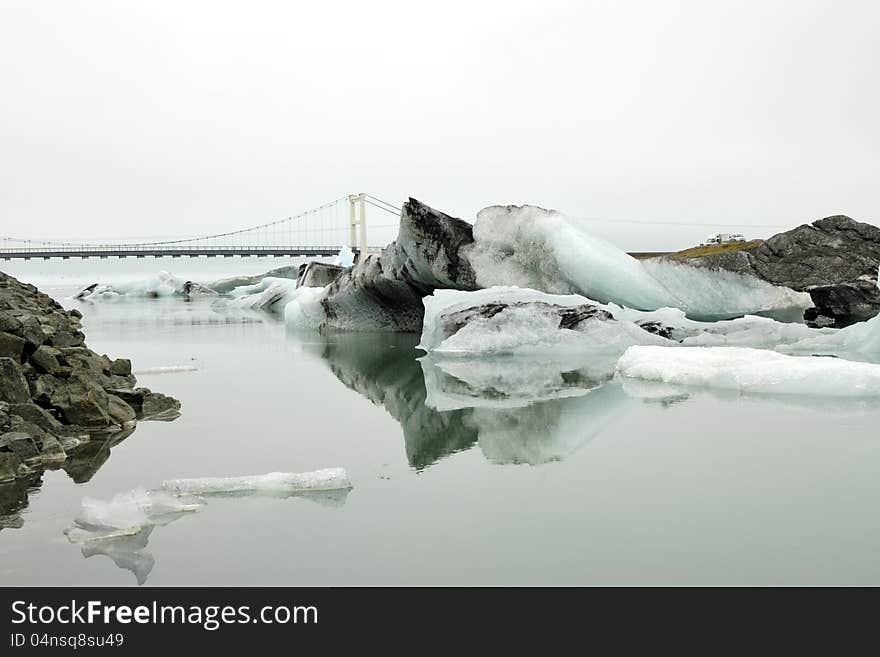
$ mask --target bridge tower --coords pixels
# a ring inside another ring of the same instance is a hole
[[[355,254],[355,261],[360,263],[366,256],[380,252],[376,250],[370,250],[367,240],[366,225],[366,214],[367,194],[363,193],[348,195],[349,209],[349,235],[350,245]]]

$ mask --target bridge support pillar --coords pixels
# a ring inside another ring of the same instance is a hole
[[[369,253],[367,244],[366,221],[366,195],[363,193],[348,196],[349,204],[349,232],[350,246],[355,253],[355,261],[358,262],[365,258]]]

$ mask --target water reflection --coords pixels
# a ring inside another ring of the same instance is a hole
[[[468,412],[463,410],[441,413],[425,405],[426,389],[420,366],[415,359],[418,337],[411,334],[341,334],[316,338],[316,342],[307,343],[305,347],[325,360],[333,373],[343,384],[385,409],[402,427],[407,458],[410,465],[418,469],[425,468],[445,456],[472,447],[477,441],[477,431],[465,422]]]
[[[0,529],[17,529],[22,527],[24,523],[21,513],[27,507],[30,494],[37,492],[42,484],[42,472],[36,472],[26,477],[0,484]]]
[[[138,585],[144,584],[155,565],[155,557],[146,548],[154,526],[146,526],[133,535],[116,537],[93,542],[82,546],[81,551],[84,558],[88,558],[98,555],[108,556],[118,568],[129,571],[135,576]]]
[[[417,469],[425,468],[451,454],[477,445],[489,461],[500,464],[540,464],[564,458],[585,444],[623,413],[623,405],[637,403],[616,385],[601,385],[596,377],[585,373],[569,374],[564,364],[532,363],[511,360],[479,363],[479,377],[486,385],[472,385],[426,358],[417,361],[418,336],[403,334],[378,334],[356,335],[338,334],[321,338],[306,346],[326,361],[334,375],[344,384],[385,409],[402,427],[408,464]],[[541,393],[529,393],[529,381],[538,383]]]
[[[415,349],[418,336],[399,334],[336,335],[320,337],[306,347],[321,357],[343,384],[385,409],[402,427],[408,463],[421,470],[456,452],[477,446],[491,463],[538,465],[566,458],[638,406],[651,405],[666,408],[708,397],[724,403],[755,403],[844,414],[876,413],[876,405],[869,400],[850,400],[784,395],[744,395],[736,392],[665,385],[629,380],[614,380],[605,362],[574,368],[564,360],[510,358],[436,361]]]
[[[22,528],[25,520],[20,513],[27,508],[29,496],[38,492],[43,484],[42,477],[45,470],[59,468],[65,471],[75,483],[80,484],[90,481],[94,475],[109,458],[111,449],[131,435],[135,431],[136,425],[120,432],[93,435],[89,440],[70,450],[66,460],[60,464],[36,469],[28,475],[10,482],[0,484],[0,529]]]

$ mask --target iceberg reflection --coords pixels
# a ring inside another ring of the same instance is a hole
[[[501,358],[488,361],[446,361],[441,364],[427,357],[417,359],[417,336],[405,334],[332,334],[311,345],[341,382],[384,409],[401,424],[409,466],[422,470],[449,455],[478,445],[488,461],[500,464],[541,464],[562,459],[587,443],[623,412],[622,405],[639,402],[626,395],[618,385],[601,385],[608,378],[607,366],[572,368],[571,364],[535,359]]]

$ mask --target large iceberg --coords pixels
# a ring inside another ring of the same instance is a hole
[[[640,379],[678,385],[714,388],[761,394],[839,397],[869,397],[880,396],[880,365],[846,360],[831,357],[793,356],[766,350],[736,347],[689,347],[670,349],[653,346],[634,346],[627,350],[617,363],[617,374],[622,378]]]
[[[664,307],[680,308],[691,318],[714,319],[758,312],[804,309],[812,305],[809,295],[773,285],[754,277],[734,273],[695,268],[665,260],[638,261],[615,246],[591,234],[584,222],[557,212],[532,206],[492,206],[479,212],[473,229],[474,241],[467,249],[467,256],[476,274],[476,281],[480,288],[511,284],[558,294],[578,293],[603,303],[611,302],[642,310],[653,310]]]

